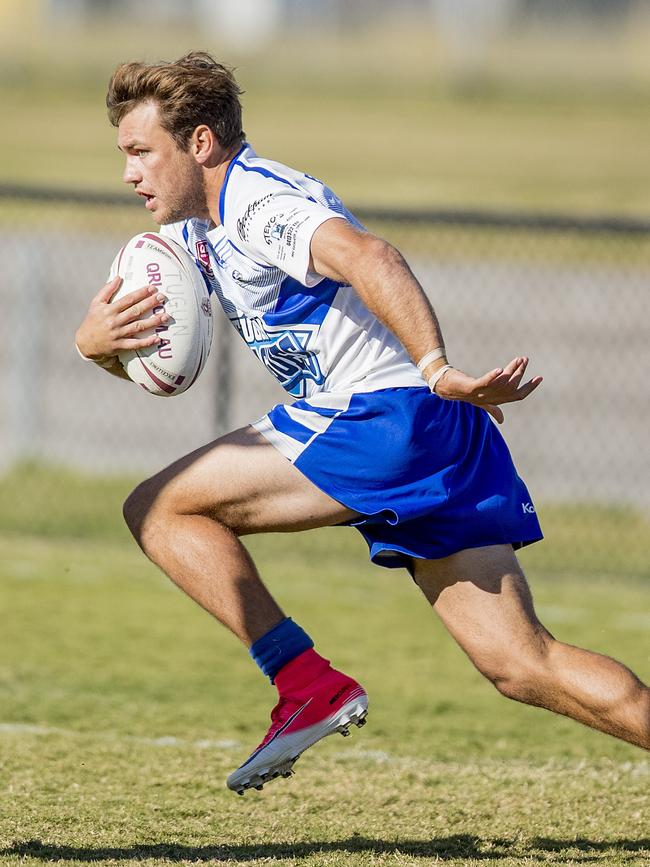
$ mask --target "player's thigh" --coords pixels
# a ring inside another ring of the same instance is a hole
[[[537,618],[529,585],[510,545],[499,545],[480,548],[468,549],[438,560],[415,561],[415,579],[448,630],[480,670],[491,678],[505,677],[515,669],[536,666],[543,657],[551,637]]]
[[[253,427],[245,427],[220,438],[180,459],[136,489],[135,496],[140,492],[141,500],[161,510],[171,510],[179,514],[202,514],[218,519],[240,534],[304,529],[337,524],[354,517],[354,513],[316,487],[263,437]]]

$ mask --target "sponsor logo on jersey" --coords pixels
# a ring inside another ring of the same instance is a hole
[[[270,193],[261,198],[254,201],[249,205],[243,215],[237,222],[237,231],[239,236],[242,241],[247,241],[249,236],[250,224],[253,217],[257,211],[272,199],[273,195]]]
[[[535,508],[531,502],[521,503],[523,513],[526,514],[535,514],[536,512]]]
[[[230,320],[247,344],[286,390],[295,397],[306,397],[307,383],[310,379],[320,386],[324,381],[325,377],[320,367],[316,354],[308,349],[318,330],[316,325],[305,325],[288,328],[281,326],[267,326],[261,318],[241,315]]]
[[[196,255],[202,266],[206,274],[210,277],[215,277],[211,266],[209,253],[207,243],[205,240],[198,240],[196,243]]]
[[[279,214],[271,217],[264,226],[263,234],[266,245],[271,245],[275,241],[281,241],[287,227],[286,219],[284,214]]]

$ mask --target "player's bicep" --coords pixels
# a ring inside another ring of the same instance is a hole
[[[340,217],[327,220],[317,228],[312,237],[310,247],[310,270],[322,276],[354,286],[359,269],[363,267],[375,246],[383,243],[375,236],[354,226],[345,219]]]

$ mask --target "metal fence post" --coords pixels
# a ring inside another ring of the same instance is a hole
[[[7,355],[10,369],[7,379],[8,403],[7,425],[10,457],[12,461],[34,459],[38,454],[42,431],[42,390],[41,385],[45,365],[46,327],[46,312],[44,307],[43,290],[46,270],[43,266],[42,255],[35,252],[35,247],[28,236],[18,243],[18,248],[15,254],[14,286],[9,286],[9,298],[13,298],[10,317],[11,324],[8,335],[9,351]]]

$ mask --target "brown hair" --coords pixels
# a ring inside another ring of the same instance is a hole
[[[231,70],[215,61],[207,52],[194,51],[173,62],[162,62],[150,65],[140,62],[122,63],[115,71],[110,81],[106,99],[109,120],[116,127],[129,112],[142,102],[154,101],[159,107],[161,125],[174,139],[181,149],[186,149],[194,129],[201,124],[209,125],[223,148],[228,149],[244,140],[241,116],[240,89]]]

